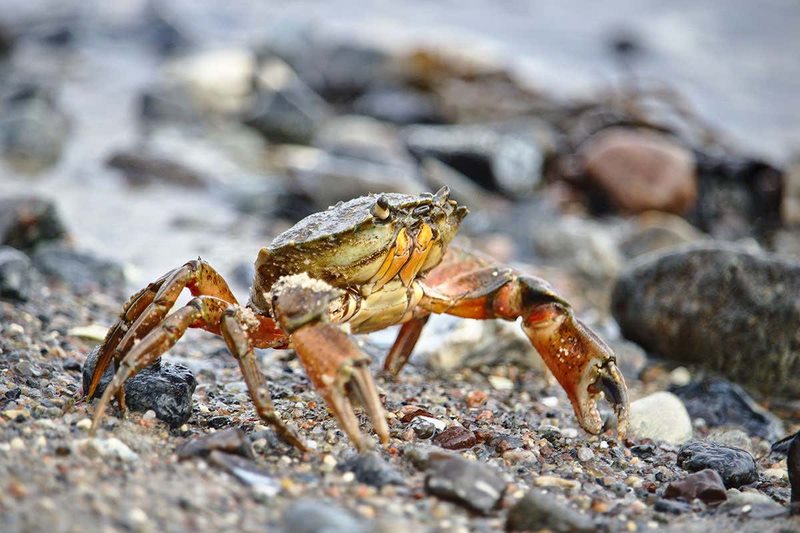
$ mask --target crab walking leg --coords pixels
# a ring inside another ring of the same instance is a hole
[[[581,426],[590,433],[600,433],[603,425],[596,403],[602,394],[614,409],[618,420],[618,433],[623,437],[626,431],[629,413],[627,390],[623,376],[617,368],[614,353],[601,339],[575,317],[570,305],[556,294],[548,284],[540,279],[520,274],[511,269],[488,266],[489,262],[455,248],[449,251],[442,268],[449,276],[433,270],[427,281],[439,284],[425,288],[425,295],[419,305],[427,312],[445,313],[468,318],[484,319],[499,318],[513,321],[522,316],[522,328],[568,396]],[[463,257],[464,263],[476,269],[453,276],[454,266]]]
[[[291,342],[313,385],[324,400],[344,431],[360,452],[369,446],[359,430],[359,424],[352,405],[353,400],[359,402],[366,411],[381,442],[385,444],[389,441],[389,432],[385,414],[374,383],[368,368],[369,358],[365,356],[341,326],[328,322],[328,305],[339,298],[342,292],[321,281],[312,279],[305,274],[284,277],[276,283],[272,291],[272,308],[282,328],[290,335]]]
[[[235,308],[230,308],[225,311],[221,324],[221,333],[231,353],[238,361],[257,413],[262,419],[271,424],[283,439],[302,451],[307,451],[307,446],[295,431],[284,423],[274,409],[268,387],[267,380],[259,368],[251,340],[248,334],[248,327]]]
[[[218,298],[232,304],[236,304],[237,300],[221,275],[205,262],[200,260],[193,260],[169,273],[134,296],[123,312],[125,318],[112,328],[105,340],[86,395],[91,399],[111,359],[119,362],[136,339],[141,339],[162,322],[184,288],[188,288],[193,296],[209,296]],[[120,394],[121,407],[124,408],[124,389]],[[121,338],[118,332],[124,332]]]
[[[426,315],[412,319],[402,325],[399,333],[384,362],[384,371],[391,375],[396,376],[407,362],[419,338],[423,328],[430,316]]]
[[[125,356],[119,365],[114,377],[105,390],[96,408],[90,432],[90,436],[94,434],[112,397],[124,388],[125,381],[153,363],[179,340],[189,327],[198,327],[217,333],[225,310],[231,306],[227,301],[212,297],[204,296],[192,299],[187,305],[175,311],[133,347]]]
[[[156,293],[163,284],[169,273],[133,295],[123,307],[118,320],[108,331],[100,350],[95,367],[94,373],[86,397],[92,398],[99,382],[114,354],[116,348],[133,321],[153,302]]]

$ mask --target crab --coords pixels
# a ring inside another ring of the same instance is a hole
[[[187,328],[198,328],[222,336],[233,357],[237,360],[258,415],[285,440],[302,450],[309,449],[300,435],[280,418],[273,406],[266,379],[260,369],[254,348],[293,347],[312,384],[352,443],[361,451],[373,441],[362,435],[353,405],[356,401],[364,408],[381,443],[388,444],[389,432],[385,413],[368,366],[369,360],[350,335],[374,331],[401,323],[399,333],[385,360],[384,371],[395,377],[407,362],[430,314],[441,313],[475,319],[521,320],[522,329],[570,399],[578,422],[588,433],[599,434],[604,426],[596,403],[604,396],[616,412],[618,433],[624,436],[629,414],[627,389],[610,348],[575,316],[571,306],[544,281],[497,264],[475,253],[449,245],[468,209],[449,197],[447,186],[435,194],[410,195],[391,193],[370,195],[350,200],[304,218],[259,251],[248,304],[240,305],[222,276],[203,260],[193,260],[168,273],[131,297],[101,346],[86,397],[93,399],[103,374],[112,360],[117,370],[96,407],[90,434],[94,434],[113,397],[125,413],[124,381],[152,364],[181,338]],[[189,289],[194,299],[169,314],[182,290]]]

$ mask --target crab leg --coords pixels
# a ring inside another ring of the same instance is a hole
[[[321,281],[311,279],[306,274],[284,277],[277,282],[272,292],[272,304],[274,313],[283,329],[289,333],[291,342],[311,381],[349,438],[361,452],[369,445],[361,434],[352,403],[356,401],[364,407],[377,435],[384,444],[388,442],[389,433],[385,414],[372,378],[367,368],[369,361],[342,327],[328,322],[328,305],[339,298],[342,292]]]
[[[174,345],[190,326],[199,327],[213,331],[218,331],[223,312],[231,305],[227,302],[213,297],[199,297],[193,299],[185,306],[177,310],[163,321],[160,326],[153,330],[132,348],[121,361],[113,379],[106,388],[97,406],[90,431],[90,435],[94,434],[112,397],[124,388],[125,381],[153,363],[166,351]]]
[[[511,269],[494,267],[487,261],[466,252],[451,248],[440,267],[433,270],[426,279],[425,295],[419,305],[427,312],[445,313],[468,318],[485,319],[497,318],[512,320],[522,317],[522,328],[569,397],[580,425],[587,431],[596,434],[603,430],[603,425],[597,407],[597,400],[603,395],[614,408],[618,421],[618,434],[625,436],[629,412],[627,389],[623,378],[616,365],[614,354],[602,340],[574,316],[571,306],[554,292],[548,284],[540,279],[520,274]],[[459,262],[470,267],[456,274]]]
[[[260,417],[274,427],[284,440],[303,451],[308,449],[303,441],[292,428],[288,427],[274,410],[266,379],[258,367],[253,345],[248,333],[248,327],[236,308],[229,308],[225,311],[221,324],[221,333],[231,353],[238,361],[252,400]]]
[[[107,335],[100,353],[86,396],[91,399],[94,395],[102,376],[111,360],[120,361],[125,353],[136,339],[141,339],[162,322],[184,288],[188,288],[194,296],[212,296],[233,304],[238,303],[222,276],[202,260],[193,260],[167,274],[135,295],[124,308],[119,322],[113,326]],[[121,389],[119,398],[121,406],[124,410],[124,389]]]
[[[402,325],[397,337],[384,362],[384,371],[392,375],[397,375],[408,360],[420,336],[422,329],[427,322],[430,315],[426,315],[410,320]]]

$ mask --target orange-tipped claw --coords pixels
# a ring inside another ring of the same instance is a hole
[[[629,403],[626,384],[622,375],[617,367],[614,355],[610,348],[586,326],[576,319],[569,308],[560,303],[548,303],[536,307],[524,320],[523,329],[569,397],[579,423],[588,433],[597,434],[603,430],[603,423],[597,406],[598,400],[604,397],[611,405],[617,417],[617,429],[619,436],[624,438],[627,428],[629,413]]]
[[[367,366],[368,360],[358,349],[351,339],[337,326],[329,323],[318,323],[304,326],[292,334],[292,341],[295,349],[317,391],[324,398],[333,414],[348,437],[361,452],[368,448],[368,441],[364,439],[360,431],[358,421],[352,403],[360,404],[365,410],[372,423],[376,433],[383,444],[388,443],[389,433],[385,412],[380,401],[375,384]]]

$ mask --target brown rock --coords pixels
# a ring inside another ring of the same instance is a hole
[[[465,449],[470,448],[477,443],[477,438],[473,432],[463,427],[454,425],[444,430],[433,439],[434,443],[446,449]]]
[[[581,149],[579,154],[586,177],[606,194],[610,203],[619,210],[636,213],[651,210],[664,211],[683,215],[694,205],[697,197],[697,187],[694,158],[691,152],[667,136],[654,132],[620,128],[608,128],[594,135]]]
[[[717,505],[725,501],[727,498],[726,490],[721,477],[715,470],[707,469],[702,471],[692,474],[681,480],[670,483],[667,487],[664,493],[664,497],[670,499],[683,499],[689,503],[695,498],[699,499],[708,505]]]

